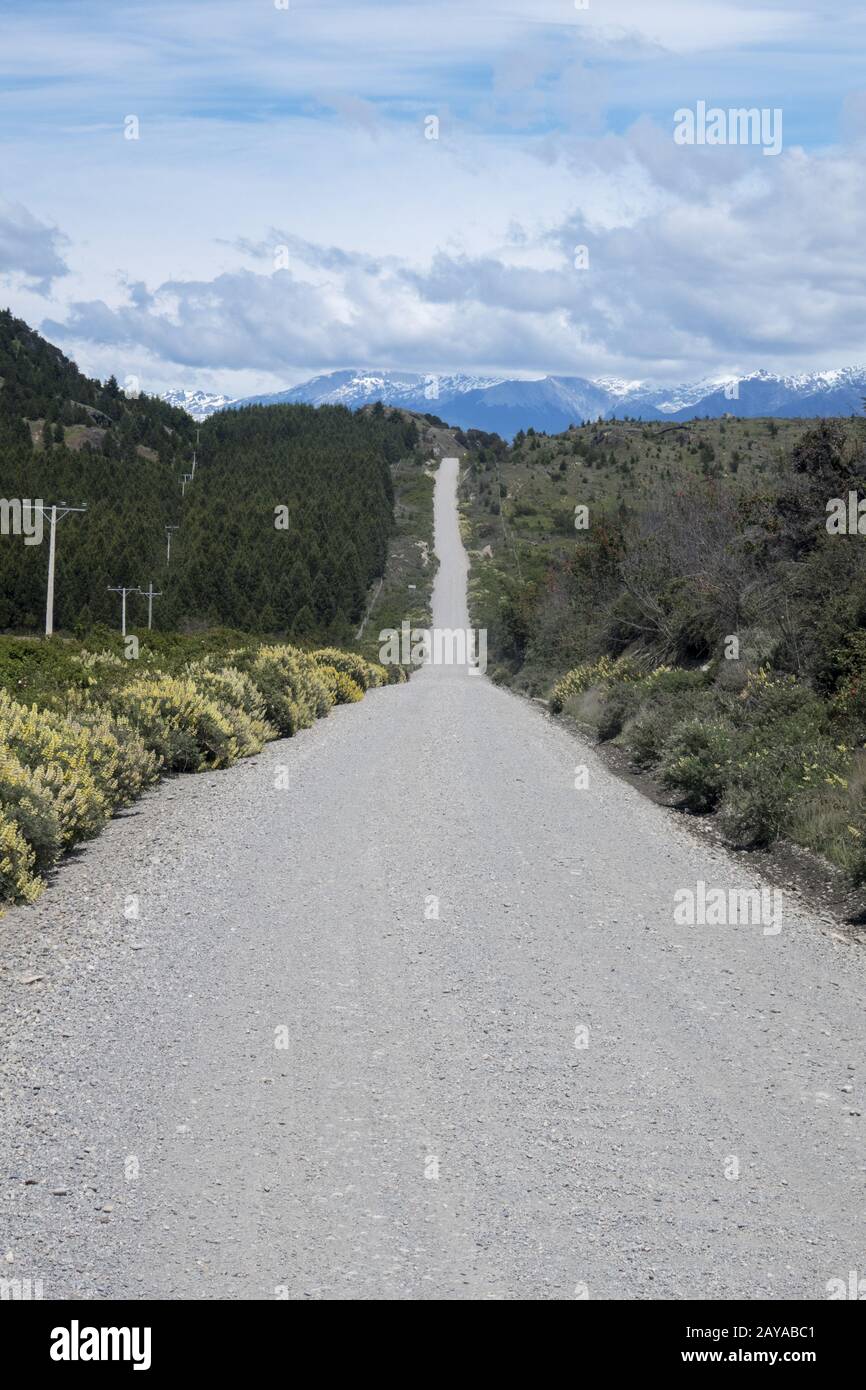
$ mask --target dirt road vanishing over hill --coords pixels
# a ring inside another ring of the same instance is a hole
[[[7,1278],[41,1279],[45,1297],[372,1299],[821,1298],[863,1264],[866,1175],[862,1112],[866,1026],[863,953],[783,896],[758,922],[688,925],[687,904],[762,886],[723,852],[699,844],[672,816],[608,773],[589,748],[528,703],[461,669],[429,667],[228,771],[164,783],[64,867],[37,907],[10,911],[0,923],[0,1000],[3,1009],[0,1243]],[[457,460],[444,460],[437,478],[435,624],[466,626],[466,561],[456,521]]]

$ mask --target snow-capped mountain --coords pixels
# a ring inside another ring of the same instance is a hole
[[[408,409],[435,412],[435,402],[479,390],[486,390],[500,383],[502,378],[461,375],[414,374],[376,370],[344,370],[318,376],[284,392],[248,398],[243,404],[307,403],[316,404],[341,404],[354,408],[380,400],[387,404],[400,405]]]
[[[224,395],[197,390],[192,391],[180,389],[175,389],[164,393],[162,399],[172,406],[182,408],[197,421],[202,421],[214,413],[237,404],[235,400]]]
[[[680,420],[702,416],[789,417],[846,416],[861,413],[866,392],[866,366],[784,376],[760,370],[739,377],[719,376],[664,387],[636,380],[548,376],[534,381],[462,374],[426,375],[367,369],[338,371],[320,375],[283,392],[234,400],[201,392],[171,391],[163,398],[186,409],[198,420],[219,410],[253,404],[342,404],[354,409],[378,400],[420,413],[433,413],[455,426],[483,429],[510,438],[519,430],[531,427],[540,432],[559,433],[572,424],[601,417]]]

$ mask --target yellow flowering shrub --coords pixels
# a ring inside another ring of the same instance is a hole
[[[368,661],[359,655],[334,648],[323,648],[312,652],[312,658],[318,664],[331,666],[347,675],[361,687],[362,691],[388,683],[388,672],[384,666]]]
[[[0,744],[5,744],[23,766],[42,772],[44,785],[53,797],[61,828],[64,848],[100,831],[110,814],[109,802],[100,789],[91,765],[89,736],[86,730],[51,712],[17,704],[4,691],[0,691]]]
[[[187,670],[198,688],[217,704],[232,727],[238,746],[238,756],[245,757],[260,752],[265,742],[276,736],[276,729],[267,721],[264,699],[250,676],[230,666],[213,666],[206,660],[189,666]]]
[[[101,790],[113,809],[136,799],[144,788],[159,779],[159,764],[156,755],[148,749],[139,731],[126,719],[90,701],[81,700],[69,702],[70,718],[76,726],[88,731],[91,769]]]
[[[0,809],[0,898],[13,901],[34,902],[42,890],[43,884],[34,874],[35,854],[15,822]]]
[[[627,658],[616,660],[605,655],[593,662],[582,663],[571,670],[557,682],[552,691],[549,706],[552,713],[560,713],[569,699],[584,692],[594,686],[616,681],[627,682],[639,680],[644,674],[636,664]]]
[[[350,676],[330,665],[319,665],[319,673],[333,696],[336,703],[341,704],[356,702],[363,699],[364,691]]]
[[[98,652],[82,651],[71,658],[86,671],[92,671],[100,667],[113,667],[120,668],[126,663],[112,651],[105,650]]]
[[[164,769],[172,771],[190,771],[227,766],[237,759],[238,744],[231,724],[214,701],[200,691],[192,679],[160,675],[139,678],[110,696],[111,713],[123,717],[139,731],[148,749],[155,753]]]
[[[291,736],[301,728],[309,727],[317,718],[325,715],[335,702],[327,685],[322,679],[318,664],[308,655],[289,645],[273,645],[260,648],[249,673],[264,697],[268,718],[283,735]]]
[[[388,682],[391,674],[383,667],[329,647],[313,655],[285,643],[203,656],[172,676],[151,667],[132,677],[129,665],[109,652],[71,654],[65,679],[41,707],[18,703],[0,687],[0,899],[31,903],[42,889],[41,876],[69,846],[96,834],[116,808],[133,800],[164,771],[191,771],[228,766],[238,758],[259,752],[266,741],[307,727],[338,703],[356,703],[368,688]]]
[[[56,860],[62,849],[63,836],[52,788],[46,784],[44,769],[33,770],[24,766],[5,744],[0,749],[0,806],[6,819],[14,823],[33,850],[35,867],[40,870],[50,867]]]

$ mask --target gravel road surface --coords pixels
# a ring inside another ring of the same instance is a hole
[[[827,1298],[827,1281],[866,1271],[866,1158],[863,1105],[866,970],[862,950],[784,895],[781,931],[750,925],[681,926],[673,916],[678,889],[760,887],[752,874],[605,770],[591,750],[534,706],[462,670],[428,667],[405,686],[386,687],[232,770],[163,783],[65,866],[36,908],[11,910],[0,922],[0,1261],[6,1278],[41,1279],[45,1298],[338,1299]],[[465,626],[466,561],[455,519],[456,460],[444,460],[436,483],[437,625]]]

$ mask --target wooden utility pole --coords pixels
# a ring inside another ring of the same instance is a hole
[[[126,603],[127,595],[131,593],[137,592],[141,593],[140,588],[133,586],[109,586],[108,592],[117,592],[121,595],[122,605],[122,636],[126,638]]]
[[[162,596],[162,591],[154,591],[151,580],[147,591],[140,591],[148,600],[148,630],[152,630],[152,614],[153,600],[155,597]]]
[[[53,633],[56,542],[56,523],[72,512],[83,513],[87,506],[75,507],[67,506],[64,502],[49,506],[41,505],[39,509],[44,517],[49,521],[49,545],[45,635],[50,637]]]

